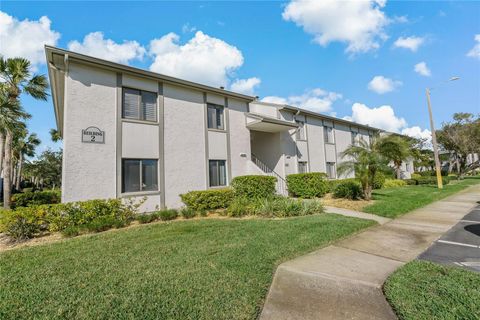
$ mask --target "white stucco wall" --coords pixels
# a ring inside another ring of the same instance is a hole
[[[153,125],[128,122],[122,122],[122,158],[147,159],[159,159],[159,142],[160,134],[158,125]]]
[[[227,136],[226,132],[208,131],[208,148],[209,150],[208,155],[208,159],[213,160],[228,160],[227,149]]]
[[[66,98],[64,120],[63,153],[64,161],[62,191],[62,201],[66,202],[96,199],[116,198],[116,73],[90,67],[72,62],[69,66],[68,75],[66,79]],[[105,144],[81,143],[81,130],[91,126],[96,126],[105,132]]]
[[[202,92],[166,84],[164,86],[164,113],[165,135],[164,139],[165,163],[165,199],[167,207],[178,207],[182,205],[179,194],[194,190],[202,190],[207,188],[206,167],[205,122],[205,111]]]
[[[250,112],[253,113],[265,115],[272,118],[278,118],[277,109],[275,106],[271,106],[263,104],[252,102],[251,102],[249,106]]]
[[[321,120],[313,117],[308,117],[307,125],[309,150],[310,160],[309,166],[310,172],[326,172],[326,165],[324,141],[324,131]]]
[[[229,123],[230,138],[231,164],[232,178],[236,176],[250,174],[258,174],[257,170],[252,172],[251,167],[249,164],[251,156],[250,137],[250,131],[246,126],[246,119],[245,114],[248,110],[248,106],[246,102],[229,98],[228,101]],[[242,158],[241,154],[245,154]]]

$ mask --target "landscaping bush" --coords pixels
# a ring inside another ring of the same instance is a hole
[[[234,194],[232,188],[225,188],[221,189],[216,189],[197,191],[191,191],[185,194],[180,195],[183,203],[188,207],[194,210],[199,212],[209,210],[213,210],[223,208],[227,208],[230,204],[233,199]]]
[[[354,200],[358,199],[362,197],[362,189],[360,184],[358,181],[350,180],[345,180],[347,181],[342,181],[338,183],[335,187],[333,191],[333,197],[336,198],[344,198],[352,200]]]
[[[140,222],[141,224],[150,223],[158,219],[159,217],[159,215],[158,214],[154,212],[155,213],[146,213],[137,215],[136,220]]]
[[[386,179],[384,186],[384,188],[390,188],[406,186],[407,184],[407,182],[403,180],[397,179]]]
[[[165,221],[172,220],[176,219],[178,215],[178,211],[174,209],[165,209],[158,212],[158,217],[159,215],[160,220]]]
[[[56,190],[52,191],[51,189],[47,191],[34,191],[36,192],[29,191],[21,193],[14,194],[11,199],[12,201],[12,208],[19,207],[24,207],[37,205],[50,204],[55,204],[61,202],[61,195],[60,191]]]
[[[181,209],[180,213],[183,218],[188,219],[195,217],[196,213],[196,211],[191,208],[187,207],[185,207]]]
[[[375,175],[373,183],[373,188],[376,189],[381,189],[385,186],[384,185],[386,178],[385,174],[384,174],[381,172],[377,172]]]
[[[422,177],[423,176],[417,173],[412,173],[411,175],[411,179],[417,180],[418,179]]]
[[[417,180],[417,184],[422,185],[437,185],[437,180],[436,176],[424,176],[422,177],[415,180]],[[450,182],[450,178],[448,177],[442,177],[442,181],[444,185],[446,185]]]
[[[231,216],[238,217],[248,215],[254,215],[266,217],[286,217],[310,215],[323,212],[323,207],[319,200],[303,200],[277,196],[278,197],[273,197],[261,199],[250,200],[246,198],[236,198],[227,210],[228,215]]]
[[[407,185],[417,185],[418,183],[416,179],[407,179],[403,180],[405,181]]]
[[[305,198],[309,199],[310,198],[321,197],[328,192],[328,184],[326,180],[326,174],[318,172],[308,173],[294,174],[288,175],[286,179],[287,187],[290,194],[295,197]]]
[[[231,184],[234,190],[234,195],[237,197],[243,197],[255,199],[260,198],[267,198],[272,196],[275,194],[275,190],[276,178],[271,176],[255,175],[248,175],[246,176],[238,176],[232,179]]]
[[[122,203],[122,199],[113,199],[109,200],[93,200],[81,202],[47,205],[41,205],[25,207],[18,207],[13,210],[5,212],[0,222],[0,229],[14,239],[19,240],[31,238],[46,231],[54,232],[59,231],[67,235],[76,235],[84,230],[89,231],[102,231],[114,227],[118,228],[126,225],[134,219],[138,205],[131,203]]]
[[[358,179],[354,178],[345,178],[347,179],[342,179],[328,180],[328,186],[329,192],[333,193],[337,185],[344,182],[355,182],[360,183]]]

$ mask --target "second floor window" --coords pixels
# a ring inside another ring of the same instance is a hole
[[[305,135],[305,131],[304,122],[300,121],[296,121],[296,122],[298,125],[298,127],[296,133],[296,140],[304,140],[306,139]]]
[[[151,92],[127,88],[123,88],[123,94],[122,117],[128,119],[140,120],[156,122],[157,120],[157,93]]]
[[[358,132],[353,132],[352,130],[351,135],[351,144],[354,145],[358,145],[359,143],[359,137],[360,137]]]
[[[324,129],[324,135],[325,143],[334,143],[334,134],[333,127],[325,126]]]
[[[209,104],[207,106],[207,116],[208,128],[211,129],[223,130],[225,129],[224,124],[224,117],[223,112],[225,107],[217,105]]]

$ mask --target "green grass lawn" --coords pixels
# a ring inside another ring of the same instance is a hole
[[[225,319],[255,319],[258,315],[270,285],[276,265],[284,261],[326,245],[331,242],[374,224],[370,221],[330,214],[322,214],[312,216],[281,219],[211,219],[154,224],[75,238],[52,244],[13,250],[0,254],[0,319]]]
[[[373,194],[374,203],[363,208],[364,212],[375,214],[390,218],[394,218],[418,208],[422,207],[433,202],[444,198],[464,189],[469,186],[480,183],[480,179],[476,177],[474,178],[467,178],[461,181],[453,181],[441,190],[435,186],[427,185],[407,186],[403,187],[375,190]]]
[[[394,272],[387,280],[384,286],[385,295],[401,320],[457,319],[468,320],[480,319],[480,274],[454,267],[448,267],[424,261],[413,261]]]

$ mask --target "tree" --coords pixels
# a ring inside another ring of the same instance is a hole
[[[61,135],[59,131],[55,129],[50,129],[49,134],[50,132],[51,139],[53,142],[57,142],[62,140],[62,139]]]
[[[387,136],[382,137],[378,142],[379,152],[386,158],[394,164],[397,179],[401,179],[401,164],[412,156],[411,147],[411,142],[407,139],[398,135],[392,134]]]
[[[46,100],[48,95],[47,93],[48,85],[47,78],[43,75],[30,75],[31,64],[27,59],[21,58],[11,58],[5,59],[0,56],[0,74],[1,90],[6,99],[2,103],[2,112],[6,113],[6,119],[10,116],[10,120],[6,121],[5,132],[4,163],[4,208],[9,209],[10,205],[10,194],[12,185],[10,180],[11,172],[11,159],[13,135],[12,131],[14,122],[20,122],[23,120],[19,115],[16,119],[13,113],[7,110],[21,110],[20,99],[20,95],[24,93],[31,96],[36,99],[41,100]]]
[[[25,156],[32,157],[35,155],[35,149],[41,142],[41,141],[34,132],[27,136],[28,132],[25,129],[25,134],[19,137],[16,148],[18,159],[16,168],[17,168],[15,176],[14,174],[15,185],[15,189],[20,191],[23,165]]]
[[[479,163],[472,163],[467,168],[467,157],[471,154],[478,153],[480,149],[480,116],[475,116],[470,113],[454,113],[452,122],[443,123],[441,129],[436,131],[438,143],[441,145],[444,150],[449,151],[455,161],[459,178],[462,178],[466,172],[479,166]]]
[[[41,153],[35,161],[25,163],[25,167],[24,174],[25,178],[30,179],[36,188],[41,188],[45,187],[52,188],[60,187],[61,183],[62,163],[62,150],[58,151],[53,151],[49,149]]]
[[[341,155],[342,159],[346,157],[346,161],[342,162],[338,167],[338,172],[342,174],[354,172],[356,178],[360,181],[362,188],[364,199],[370,200],[372,195],[373,185],[376,174],[383,171],[388,171],[388,160],[380,151],[380,146],[384,139],[377,136],[372,141],[370,144],[363,140],[361,140],[355,145],[349,146]]]

